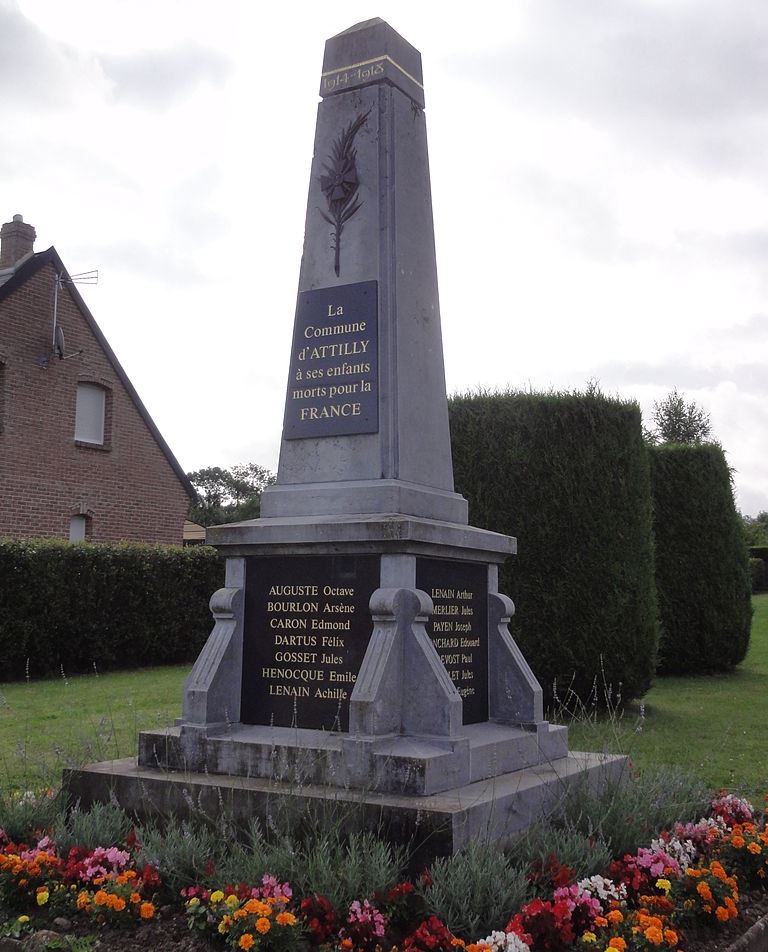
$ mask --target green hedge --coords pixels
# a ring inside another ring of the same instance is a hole
[[[34,678],[62,670],[71,673],[101,669],[194,661],[213,625],[207,602],[214,591],[223,584],[223,563],[214,549],[204,546],[188,547],[128,544],[96,544],[37,541],[0,541],[0,682],[29,676]]]
[[[654,674],[657,639],[649,471],[638,406],[591,392],[584,394],[539,394],[507,392],[454,396],[449,403],[456,489],[469,499],[470,523],[518,537],[519,554],[500,570],[500,590],[512,596],[517,608],[511,630],[551,702],[555,684],[561,700],[569,684],[586,704],[595,693],[598,704],[620,693],[624,700],[644,695]]]
[[[764,545],[760,545],[758,546],[750,546],[748,550],[751,557],[753,558],[760,559],[768,564],[768,546]]]
[[[760,558],[750,558],[749,561],[751,576],[751,589],[753,593],[757,593],[765,591],[768,583],[768,574],[766,570],[766,563]]]
[[[730,472],[722,448],[713,444],[691,445],[666,444],[651,448],[656,554],[656,581],[661,629],[659,670],[663,673],[690,673],[728,670],[743,659],[748,647],[751,620],[750,575],[740,520],[734,504]]]

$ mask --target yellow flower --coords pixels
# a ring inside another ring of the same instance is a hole
[[[30,921],[30,917],[26,915],[23,915],[19,916],[17,921],[22,924],[24,924]]]
[[[233,919],[228,915],[224,915],[218,927],[218,932],[223,935],[228,933],[230,931]]]
[[[220,902],[224,899],[224,893],[220,890],[216,890],[210,894],[210,902],[216,904]]]
[[[36,897],[37,905],[42,906],[48,902],[49,898],[49,893],[47,889],[43,889],[37,893]]]
[[[671,883],[667,878],[661,878],[656,881],[656,886],[660,889],[668,896],[672,888]]]
[[[585,931],[581,937],[583,942],[592,943],[596,942],[597,938],[595,934],[589,931]]]
[[[225,901],[226,905],[230,908],[236,908],[239,904],[239,900],[235,894],[228,895]]]
[[[194,908],[200,904],[199,898],[193,897],[187,901],[186,906],[190,909]]]
[[[271,924],[268,918],[264,917],[259,917],[256,922],[256,929],[259,933],[264,934],[270,931]]]

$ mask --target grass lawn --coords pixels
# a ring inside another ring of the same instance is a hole
[[[628,752],[638,766],[657,764],[681,765],[699,774],[710,786],[734,788],[755,796],[768,790],[768,593],[753,597],[755,609],[750,648],[745,662],[734,672],[718,676],[658,679],[644,700],[644,717],[638,704],[631,706],[621,718],[587,718],[570,725],[571,748]],[[139,730],[170,725],[180,712],[182,685],[189,666],[175,666],[35,682],[22,682],[0,687],[0,787],[34,788],[57,784],[63,766],[134,755]]]
[[[93,674],[34,682],[18,682],[0,687],[0,787],[18,787],[32,789],[58,784],[62,767],[128,756],[136,753],[138,731],[171,724],[180,713],[182,684],[191,666],[170,666],[97,675]]]
[[[658,678],[644,699],[644,718],[639,704],[631,705],[621,719],[596,719],[570,726],[571,746],[575,749],[606,749],[630,754],[637,766],[656,764],[678,764],[695,772],[713,788],[724,787],[739,789],[755,797],[768,791],[768,593],[753,596],[754,613],[749,651],[744,662],[731,673],[711,676]]]

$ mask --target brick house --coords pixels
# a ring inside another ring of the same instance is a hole
[[[194,490],[141,401],[53,247],[36,254],[33,250],[35,229],[18,215],[0,229],[0,537],[52,537],[76,540],[182,543],[182,528]]]

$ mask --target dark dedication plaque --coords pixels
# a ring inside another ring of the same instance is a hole
[[[379,556],[255,557],[246,558],[244,645],[241,719],[243,723],[348,731],[349,701],[373,628],[369,607],[370,596],[379,585]]]
[[[487,625],[488,567],[480,564],[434,559],[418,558],[416,572],[416,585],[433,599],[434,612],[426,628],[431,639],[463,701],[463,724],[488,721],[488,636]]]
[[[287,440],[371,433],[378,432],[378,390],[377,281],[359,283],[299,293],[294,329],[284,421],[283,438]]]

